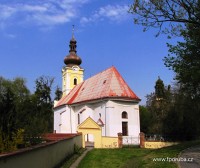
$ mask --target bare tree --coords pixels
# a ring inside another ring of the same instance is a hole
[[[200,16],[199,12],[200,8],[200,1],[198,0],[134,0],[134,1],[129,10],[129,12],[133,14],[134,18],[134,23],[137,24],[144,26],[144,31],[148,30],[150,27],[157,28],[159,30],[157,34],[163,33],[178,36],[180,35],[180,31],[185,28],[185,23],[188,23],[200,26]]]

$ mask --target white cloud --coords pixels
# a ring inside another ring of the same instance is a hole
[[[88,0],[46,0],[42,2],[40,0],[36,1],[33,2],[35,3],[27,3],[29,2],[21,3],[16,3],[0,5],[0,25],[5,25],[3,26],[4,28],[7,23],[12,23],[14,24],[20,22],[25,22],[34,23],[38,25],[45,26],[52,26],[65,23],[70,21],[78,16],[78,11],[80,7],[84,4],[88,2]]]
[[[5,34],[6,37],[12,39],[16,38],[16,35],[14,34]]]
[[[94,14],[88,17],[82,17],[81,19],[81,23],[84,24],[90,22],[95,22],[107,19],[113,21],[121,22],[122,21],[126,19],[127,17],[128,19],[128,11],[129,7],[126,5],[109,5],[102,7],[98,9],[98,10],[93,13]]]
[[[41,6],[37,5],[31,6],[33,5],[23,5],[21,6],[17,9],[21,9],[21,11],[24,10],[22,11],[33,12],[42,12],[42,13],[47,11],[47,7],[49,7],[47,5]]]
[[[16,12],[15,8],[8,6],[4,5],[0,5],[0,21],[3,20],[5,20],[10,17]]]
[[[85,24],[91,22],[96,22],[104,20],[109,20],[117,22],[120,22],[128,18],[128,12],[129,7],[126,5],[108,5],[100,8],[92,13],[91,16],[86,16],[80,17],[80,10],[83,5],[89,2],[93,2],[90,0],[47,0],[43,1],[39,0],[29,1],[24,0],[24,3],[20,2],[21,3],[14,3],[0,4],[0,29],[5,29],[7,25],[25,24],[27,23],[31,25],[35,24],[40,26],[40,28],[48,29],[56,25],[67,23],[76,18],[79,19],[82,24]]]

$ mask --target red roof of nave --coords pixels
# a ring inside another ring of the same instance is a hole
[[[105,70],[99,73],[88,79],[76,86],[70,91],[68,95],[62,97],[58,102],[56,106],[56,107],[67,104],[69,105],[72,104],[80,103],[88,101],[96,100],[106,98],[116,98],[129,100],[140,101],[140,100],[136,95],[130,88],[119,73],[116,68],[112,66],[112,67]]]

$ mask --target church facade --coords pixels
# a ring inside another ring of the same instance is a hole
[[[61,99],[54,104],[54,131],[57,133],[74,133],[81,132],[80,126],[84,124],[84,128],[88,130],[87,135],[85,138],[86,141],[95,141],[95,137],[92,133],[92,130],[99,128],[102,137],[117,137],[118,133],[122,133],[122,136],[129,136],[138,137],[140,132],[139,105],[140,100],[134,92],[129,87],[115,67],[113,66],[93,76],[86,80],[83,80],[84,74],[84,69],[80,66],[82,61],[80,57],[77,55],[76,46],[76,41],[73,35],[69,46],[70,47],[69,54],[65,57],[64,62],[66,65],[62,70],[62,89],[63,95]],[[87,124],[88,118],[92,121],[96,128],[93,128]],[[139,143],[139,141],[135,143]]]

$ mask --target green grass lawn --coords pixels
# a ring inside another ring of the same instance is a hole
[[[144,168],[176,168],[177,164],[172,162],[164,161],[153,161],[153,158],[177,158],[179,153],[183,150],[189,147],[197,145],[200,145],[200,141],[197,141],[193,142],[189,142],[183,143],[173,146],[160,149],[153,149],[155,150],[150,149],[132,148],[110,149],[94,149],[88,153],[84,159],[80,163],[78,168],[119,168],[139,168],[137,167]]]

